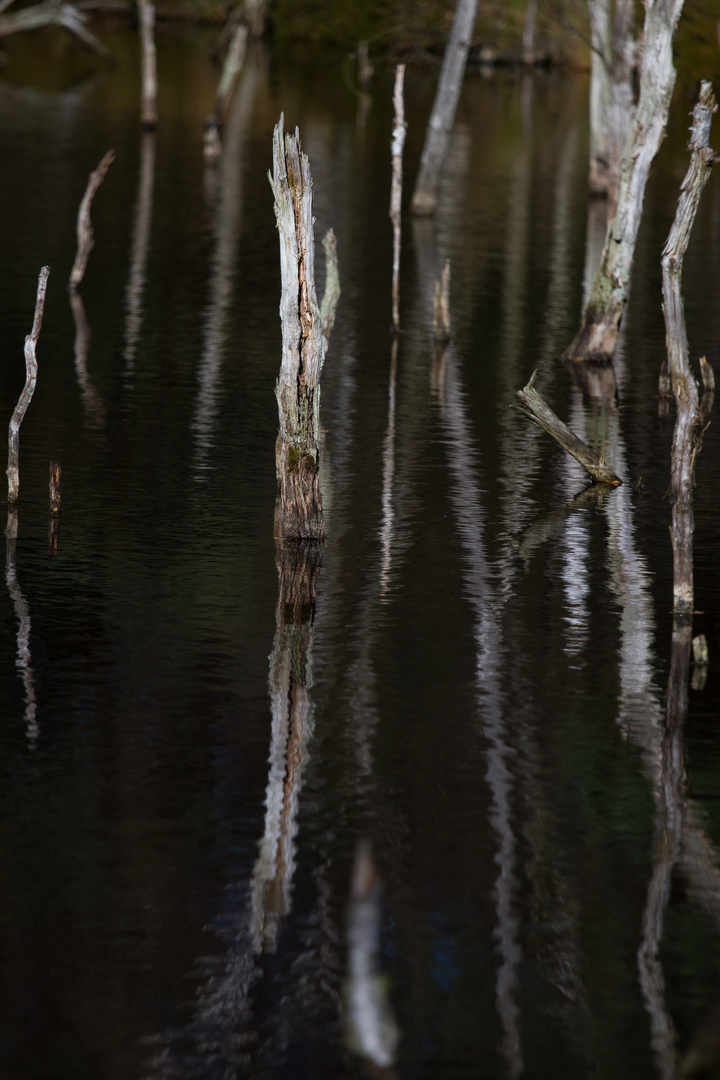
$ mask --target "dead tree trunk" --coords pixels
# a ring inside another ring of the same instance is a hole
[[[630,133],[634,110],[634,100],[632,80],[635,55],[633,0],[588,0],[592,51],[591,56],[589,185],[592,197],[608,198],[612,204],[610,216],[614,213],[618,192],[620,163],[625,144]]]
[[[404,100],[403,93],[405,64],[398,64],[396,70],[393,99],[394,105],[394,122],[391,151],[392,169],[391,196],[389,213],[393,228],[392,312],[393,332],[399,332],[399,276],[401,245],[402,165],[403,152],[407,127],[404,116]]]
[[[642,69],[639,98],[631,134],[625,148],[621,164],[617,211],[609,226],[599,268],[576,336],[564,354],[566,360],[585,360],[606,363],[612,360],[629,291],[631,270],[642,211],[645,189],[651,166],[664,134],[676,74],[672,60],[672,40],[684,0],[647,0],[644,27]]]
[[[19,429],[35,390],[38,368],[36,356],[36,347],[42,325],[48,276],[51,269],[45,265],[40,272],[37,290],[36,304],[32,331],[25,339],[24,351],[26,367],[26,381],[10,421],[8,435],[8,469],[6,470],[8,478],[8,503],[11,507],[17,502],[19,491]]]
[[[314,245],[312,203],[312,181],[308,159],[301,149],[298,129],[294,136],[284,135],[282,115],[273,135],[273,174],[270,180],[275,199],[275,211],[280,238],[282,354],[281,368],[276,387],[280,426],[276,447],[276,468],[279,492],[275,521],[275,536],[295,540],[323,540],[325,529],[319,482],[319,442],[320,375],[326,348],[321,315],[317,300],[314,277]]]
[[[157,99],[157,62],[154,32],[155,22],[155,5],[149,0],[137,0],[141,42],[142,87],[141,108],[141,117],[142,125],[145,130],[155,130],[158,122]]]
[[[88,259],[94,245],[94,235],[90,215],[90,210],[94,196],[105,176],[110,165],[114,159],[114,153],[111,149],[105,155],[97,167],[90,175],[84,196],[79,207],[76,230],[78,246],[76,256],[69,280],[68,289],[71,295],[76,293],[83,279]]]
[[[672,513],[672,537],[674,574],[673,593],[673,609],[678,614],[692,612],[694,603],[693,570],[693,516],[692,497],[694,462],[700,447],[700,428],[702,415],[699,403],[698,386],[690,368],[681,289],[682,264],[702,191],[716,157],[709,145],[711,118],[717,107],[710,82],[703,82],[698,103],[693,112],[690,147],[692,153],[690,165],[682,186],[675,219],[662,255],[663,298],[669,371],[677,411],[672,450],[670,494]]]
[[[231,99],[244,62],[249,31],[247,25],[239,22],[231,35],[224,64],[218,85],[215,109],[206,122],[203,149],[203,157],[206,162],[215,163],[222,155],[222,145],[221,134]]]
[[[418,216],[431,216],[435,212],[437,192],[441,170],[447,154],[466,66],[467,58],[477,14],[478,0],[458,0],[456,11],[447,48],[444,56],[440,79],[432,112],[428,125],[417,179],[411,205],[411,212]]]

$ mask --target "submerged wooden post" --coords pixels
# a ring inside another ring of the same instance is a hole
[[[672,448],[670,494],[672,512],[673,580],[673,606],[675,614],[692,613],[694,604],[693,565],[693,520],[692,491],[695,459],[700,448],[702,415],[697,384],[689,365],[688,346],[681,291],[682,264],[702,191],[716,157],[709,145],[710,124],[717,107],[710,82],[702,82],[698,103],[694,108],[690,144],[691,162],[683,182],[674,221],[662,254],[663,311],[665,319],[669,374],[676,405],[676,419]]]
[[[149,0],[137,0],[141,45],[142,92],[141,101],[141,117],[142,125],[145,130],[155,130],[158,122],[157,97],[157,62],[154,32],[155,24],[155,5]]]
[[[612,468],[606,464],[602,455],[592,450],[581,440],[556,416],[533,386],[537,371],[535,371],[527,385],[521,390],[517,391],[517,396],[521,402],[521,412],[544,430],[569,454],[583,466],[595,482],[617,486],[623,483]]]
[[[411,205],[412,213],[419,216],[434,215],[440,174],[448,149],[466,66],[467,58],[477,14],[478,0],[458,0],[457,7],[448,44],[443,61],[440,78],[431,116],[429,120],[417,179]]]
[[[26,336],[24,350],[26,369],[26,381],[14,411],[9,425],[8,440],[9,449],[7,474],[8,478],[8,502],[11,506],[17,501],[19,493],[19,429],[35,390],[38,368],[36,354],[36,347],[42,325],[48,276],[51,268],[46,266],[41,269],[39,277],[33,326],[30,334]]]
[[[402,193],[402,160],[407,127],[404,115],[404,100],[403,93],[405,64],[397,64],[393,96],[394,110],[394,121],[391,150],[392,172],[390,210],[390,217],[393,229],[392,315],[394,332],[399,331],[399,276],[401,245],[401,215]]]
[[[114,151],[110,150],[104,156],[96,168],[90,175],[85,193],[79,207],[76,230],[78,246],[74,264],[69,278],[68,289],[71,294],[76,293],[83,279],[89,256],[94,245],[94,235],[90,215],[92,201],[110,166],[114,159]]]
[[[275,212],[280,240],[281,290],[282,361],[275,392],[279,411],[279,433],[276,445],[276,468],[279,492],[275,520],[275,536],[295,540],[323,540],[325,529],[319,482],[320,406],[320,377],[326,349],[322,319],[317,299],[314,276],[314,245],[312,203],[312,181],[308,157],[302,152],[298,129],[293,136],[284,134],[282,114],[273,134],[273,174],[269,177],[275,200]]]

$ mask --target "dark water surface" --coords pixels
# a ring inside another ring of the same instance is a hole
[[[718,428],[710,426],[696,472],[696,631],[708,635],[711,662],[704,689],[690,689],[687,721],[669,739],[664,711],[671,652],[672,569],[667,491],[673,412],[659,417],[656,385],[664,350],[659,259],[687,162],[684,140],[690,102],[679,100],[648,194],[626,334],[616,368],[619,404],[587,405],[558,360],[578,321],[586,272],[586,82],[563,76],[467,78],[436,221],[404,224],[400,339],[394,363],[390,334],[390,71],[379,74],[372,101],[362,102],[344,84],[340,62],[316,66],[253,52],[237,89],[221,168],[203,169],[202,130],[217,79],[204,44],[177,35],[160,40],[161,119],[156,138],[139,132],[136,40],[119,32],[111,41],[121,64],[98,82],[79,81],[72,53],[20,42],[0,84],[0,414],[9,418],[23,382],[22,341],[30,329],[39,267],[52,265],[35,396],[22,429],[17,543],[9,542],[0,642],[0,1076],[32,1080],[363,1076],[364,1063],[344,1049],[340,1007],[346,965],[345,914],[355,842],[369,836],[385,883],[381,956],[401,1037],[395,1074],[410,1077],[667,1077],[720,993],[720,835]],[[279,258],[269,182],[272,127],[283,110],[289,130],[298,124],[314,175],[318,238],[332,225],[338,237],[343,294],[323,377],[324,481],[329,534],[318,582],[307,721],[288,768],[281,705],[268,691],[277,669],[273,386],[280,360]],[[691,352],[720,360],[720,186],[713,176],[704,196],[683,279]],[[601,445],[626,483],[603,500],[571,502],[586,484],[581,470],[509,406],[535,367],[540,390],[575,430]],[[92,209],[97,240],[81,295],[92,338],[84,353],[67,296],[76,213],[89,173],[110,146],[117,155]],[[431,72],[407,70],[406,188],[410,192],[435,83]],[[454,341],[443,361],[432,356],[432,290],[445,258],[452,259]],[[47,461],[62,462],[64,496],[58,555],[48,556]]]

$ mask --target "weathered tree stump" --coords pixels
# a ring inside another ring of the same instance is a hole
[[[320,407],[320,377],[326,349],[321,312],[318,306],[314,276],[314,245],[312,203],[312,181],[308,157],[302,152],[298,130],[293,136],[283,134],[282,115],[273,135],[273,174],[269,177],[275,199],[275,211],[280,241],[282,354],[281,367],[275,390],[279,413],[279,433],[276,445],[276,468],[279,492],[275,518],[275,536],[292,540],[323,540],[325,528],[319,481]]]
[[[592,450],[569,429],[553,412],[534,388],[533,384],[537,374],[536,370],[526,386],[516,393],[522,404],[521,410],[525,416],[543,429],[569,454],[583,466],[595,482],[617,486],[623,483],[610,466],[606,464],[602,455]]]
[[[682,266],[702,191],[717,156],[709,146],[709,136],[712,117],[717,108],[711,84],[703,81],[698,102],[694,109],[690,144],[691,162],[683,183],[674,221],[662,254],[663,313],[665,318],[669,376],[676,405],[676,419],[672,448],[670,494],[672,511],[673,581],[674,613],[692,613],[694,604],[693,561],[693,518],[692,495],[695,458],[700,449],[702,416],[697,383],[690,368],[681,289]],[[712,377],[702,369],[706,380]]]

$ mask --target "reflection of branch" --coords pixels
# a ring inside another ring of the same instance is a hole
[[[356,850],[352,879],[347,929],[348,947],[348,976],[344,991],[346,1038],[349,1047],[385,1072],[394,1064],[399,1034],[387,993],[387,980],[383,977],[380,963],[382,914],[382,883],[373,859],[370,844],[361,840]]]
[[[15,613],[18,621],[16,666],[21,674],[25,691],[25,718],[27,735],[31,748],[35,745],[39,732],[36,717],[36,701],[30,644],[30,632],[31,628],[29,607],[16,578],[15,555],[18,530],[17,510],[9,508],[6,532],[6,584],[15,609]]]
[[[388,395],[388,416],[386,433],[383,444],[382,521],[380,531],[381,550],[380,587],[380,599],[383,600],[389,586],[394,522],[393,485],[395,466],[395,418],[398,339],[394,337],[391,348],[391,359]]]
[[[127,371],[132,371],[142,320],[142,299],[145,282],[146,266],[152,217],[152,207],[155,155],[155,135],[151,132],[146,132],[142,135],[140,170],[136,202],[129,276],[126,298],[125,358]]]
[[[69,298],[75,324],[75,370],[80,387],[84,406],[93,426],[98,428],[103,425],[105,417],[105,403],[92,384],[87,367],[87,356],[89,348],[91,333],[81,296],[77,293],[71,293]]]
[[[238,255],[238,241],[242,219],[243,194],[242,181],[243,146],[258,82],[258,66],[254,63],[246,70],[239,94],[235,99],[226,130],[224,150],[219,170],[207,170],[220,182],[219,198],[215,212],[214,240],[209,287],[209,301],[205,314],[203,351],[198,373],[198,396],[192,425],[196,446],[193,470],[197,479],[203,479],[215,425],[221,373],[222,351],[227,333],[228,314],[235,299],[234,278]]]

